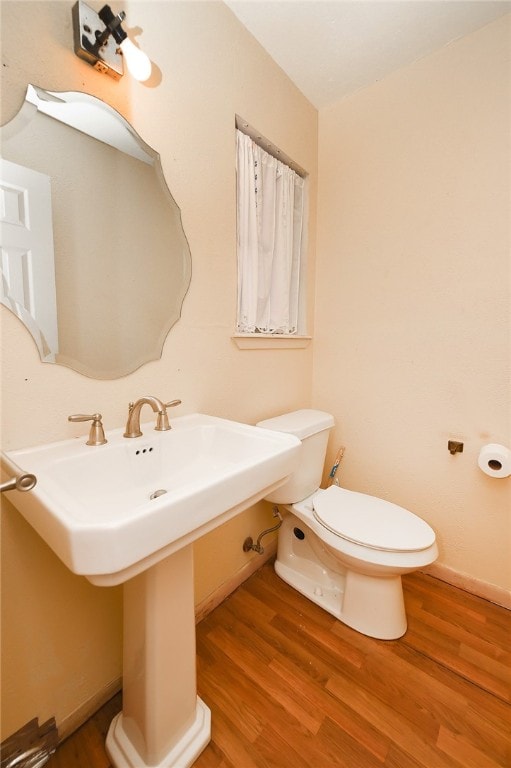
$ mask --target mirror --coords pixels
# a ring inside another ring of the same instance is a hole
[[[113,379],[126,375],[147,362],[160,358],[167,333],[179,318],[191,277],[191,257],[179,210],[165,182],[158,153],[149,147],[116,111],[95,97],[75,92],[51,92],[29,85],[24,105],[14,119],[0,129],[1,155],[0,159],[2,284],[0,301],[22,320],[36,342],[42,361],[65,365],[84,375],[100,379]]]

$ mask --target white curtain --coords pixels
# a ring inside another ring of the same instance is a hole
[[[253,142],[250,137],[237,130],[237,179],[238,265],[238,307],[237,332],[250,333],[295,334],[298,328],[299,295],[303,240],[304,200],[304,180],[290,168],[270,155]]]

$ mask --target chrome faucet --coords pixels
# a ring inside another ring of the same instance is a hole
[[[143,405],[148,404],[157,415],[155,430],[160,431],[166,431],[171,429],[166,409],[181,404],[181,400],[177,399],[164,404],[161,400],[152,396],[147,396],[138,399],[136,402],[129,402],[129,413],[124,437],[129,438],[134,438],[142,435],[140,427],[140,413]]]

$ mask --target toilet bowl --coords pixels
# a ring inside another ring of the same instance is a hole
[[[366,635],[380,639],[396,639],[405,633],[407,624],[401,579],[401,575],[424,567],[434,562],[438,555],[435,533],[426,522],[408,510],[376,497],[344,489],[335,484],[324,490],[319,488],[329,432],[333,425],[333,418],[324,412],[305,409],[261,422],[257,426],[293,433],[302,440],[303,455],[295,475],[268,497],[269,501],[281,504],[287,512],[279,533],[275,571],[286,582],[348,626]],[[306,489],[307,496],[299,498]]]

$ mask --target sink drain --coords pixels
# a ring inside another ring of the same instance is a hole
[[[149,498],[152,500],[157,498],[167,493],[167,490],[163,489],[159,489],[150,494]]]

